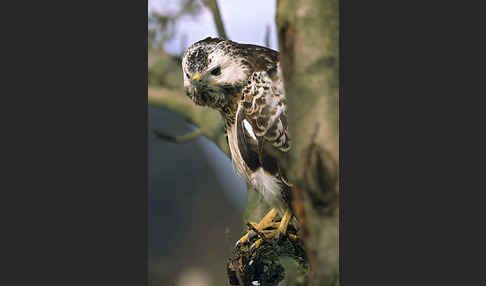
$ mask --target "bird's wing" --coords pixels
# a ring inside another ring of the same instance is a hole
[[[239,149],[243,159],[251,170],[255,170],[259,167],[263,167],[268,172],[274,175],[285,177],[279,166],[276,152],[286,152],[290,150],[291,143],[288,131],[284,89],[280,78],[275,76],[273,79],[264,71],[255,72],[251,75],[247,85],[242,91],[243,97],[239,105],[237,115],[237,132]]]

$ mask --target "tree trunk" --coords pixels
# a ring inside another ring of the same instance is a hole
[[[295,185],[292,201],[292,206],[297,217],[302,224],[301,234],[311,266],[311,271],[307,285],[337,285],[339,268],[338,255],[339,176],[338,111],[338,0],[279,0],[277,6],[277,22],[280,52],[287,99],[290,135],[293,141],[290,153],[285,162],[290,181]]]

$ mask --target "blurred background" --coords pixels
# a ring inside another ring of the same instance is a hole
[[[243,179],[235,175],[229,158],[211,141],[202,136],[187,143],[173,143],[153,136],[154,130],[175,136],[182,135],[195,130],[195,126],[191,125],[179,114],[163,108],[149,104],[148,108],[149,232],[149,277],[150,285],[202,286],[207,285],[228,285],[226,274],[226,261],[234,244],[242,233],[242,219],[248,195]],[[218,30],[214,15],[214,2],[217,3],[226,35],[230,40],[266,46],[277,50],[277,40],[275,30],[275,1],[239,1],[235,0],[217,1],[183,0],[148,0],[148,44],[148,72],[149,90],[161,88],[179,93],[183,98],[182,85],[181,57],[186,48],[195,42],[209,36],[218,37]]]

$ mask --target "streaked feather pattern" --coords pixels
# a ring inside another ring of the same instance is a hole
[[[290,185],[279,162],[279,152],[284,153],[290,151],[291,143],[287,123],[286,97],[283,85],[278,52],[267,48],[248,44],[243,44],[221,39],[207,38],[191,45],[186,52],[183,60],[184,82],[187,94],[196,104],[208,106],[220,111],[225,121],[225,128],[235,170],[240,174],[261,193],[266,201],[281,212],[289,207]],[[193,85],[194,81],[192,77],[196,72],[203,81]],[[220,74],[212,75],[211,71],[217,68],[221,70]]]

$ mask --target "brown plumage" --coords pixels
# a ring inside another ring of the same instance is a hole
[[[289,197],[291,188],[276,155],[280,152],[288,152],[292,146],[287,125],[287,116],[285,95],[279,61],[279,55],[277,51],[255,45],[243,44],[216,38],[207,38],[195,43],[185,52],[182,64],[186,93],[196,104],[210,107],[220,111],[224,119],[233,164],[236,170],[240,174],[262,194],[266,202],[282,214],[290,212],[289,203]]]

